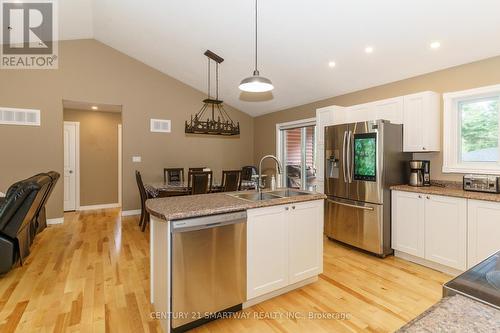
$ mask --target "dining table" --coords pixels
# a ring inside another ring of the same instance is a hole
[[[189,195],[191,191],[188,181],[174,181],[172,182],[151,182],[145,184],[145,189],[148,194],[148,196],[153,198],[158,197],[164,197],[185,195]],[[257,187],[255,181],[250,181],[242,180],[240,190],[253,190]],[[209,193],[215,193],[222,192],[223,190],[221,182],[214,180],[211,187]]]

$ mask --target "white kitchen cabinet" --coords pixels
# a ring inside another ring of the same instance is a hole
[[[324,144],[324,128],[332,123],[333,119],[333,108],[331,107],[324,107],[326,108],[317,109],[316,112],[316,130],[317,144]]]
[[[317,275],[322,272],[322,262],[323,242],[322,238],[323,228],[323,210],[324,204],[322,200],[320,201],[314,201],[292,204],[288,213],[289,217],[288,223],[289,231],[289,283],[292,284]]]
[[[425,259],[450,267],[460,270],[465,270],[467,266],[467,203],[466,199],[445,196],[429,195],[425,195],[425,214],[424,218],[425,222]]]
[[[392,196],[392,247],[396,250],[435,263],[458,270],[465,270],[467,261],[467,199],[398,191],[393,191]]]
[[[364,104],[361,104],[349,107],[347,113],[347,123],[364,122],[364,121],[375,120],[376,116],[375,112],[374,105],[373,103],[368,103]]]
[[[392,196],[392,248],[409,254],[423,258],[425,256],[424,241],[424,201],[422,195],[418,193],[393,191]]]
[[[439,94],[431,91],[403,96],[403,123],[404,127],[403,144],[403,150],[406,152],[416,152],[439,151],[441,143],[441,118]]]
[[[285,206],[273,206],[262,208],[247,210],[247,298],[250,299],[284,287],[288,284],[288,238],[287,211]]]
[[[316,179],[319,181],[324,181],[324,170],[325,162],[324,157],[325,151],[324,144],[317,144],[316,151]]]
[[[374,102],[373,105],[374,112],[376,116],[376,119],[381,119],[388,120],[392,123],[397,124],[403,124],[403,115],[404,97],[397,97],[395,98],[387,99],[379,101]]]
[[[324,200],[319,200],[261,208],[247,210],[247,299],[251,299],[277,290],[318,275],[322,272],[323,232],[323,214]]]
[[[473,200],[468,199],[468,261],[467,266],[469,268],[477,264],[492,254],[500,250],[500,241],[499,237],[500,233],[500,203],[496,202]]]

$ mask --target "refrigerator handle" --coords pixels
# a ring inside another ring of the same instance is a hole
[[[357,205],[355,204],[351,204],[342,202],[329,199],[326,200],[331,203],[340,205],[349,207],[354,208],[371,211],[375,210],[374,209],[373,207]]]
[[[349,131],[347,135],[347,158],[346,158],[348,169],[347,167],[348,181],[350,183],[352,183],[352,176],[353,170],[352,170],[353,150],[353,140],[351,140],[352,136],[352,131]]]
[[[343,161],[342,166],[342,170],[344,178],[344,182],[347,183],[347,172],[346,174],[347,166],[347,160],[346,147],[346,143],[347,131],[344,132],[342,151],[342,159]]]

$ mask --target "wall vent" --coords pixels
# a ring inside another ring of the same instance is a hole
[[[170,133],[171,131],[171,120],[155,119],[151,119],[150,122],[150,128],[151,132],[157,132]]]
[[[40,110],[28,109],[21,109],[0,107],[0,124],[9,125],[39,126],[40,126],[41,122]]]

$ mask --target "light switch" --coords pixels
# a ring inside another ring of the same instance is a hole
[[[132,162],[138,163],[142,161],[142,160],[141,156],[133,156],[132,158]]]

